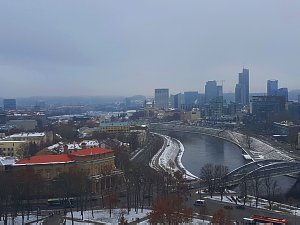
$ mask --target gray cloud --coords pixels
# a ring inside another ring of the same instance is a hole
[[[126,1],[37,1],[30,0],[26,1],[0,1],[0,71],[1,77],[0,96],[59,95],[123,95],[142,94],[151,95],[155,87],[169,87],[173,93],[189,90],[203,91],[205,82],[212,79],[225,81],[224,90],[233,91],[238,74],[244,65],[250,69],[251,91],[265,91],[266,79],[278,78],[281,85],[294,89],[299,88],[298,60],[300,56],[300,32],[298,28],[300,3],[296,1],[270,0],[264,1],[256,0],[250,1],[226,0],[200,1],[196,0],[184,1],[175,0],[157,1],[136,0]]]

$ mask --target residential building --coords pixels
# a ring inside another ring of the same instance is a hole
[[[25,150],[27,146],[27,142],[25,141],[16,141],[4,140],[0,140],[0,156],[11,156],[21,158],[24,154],[24,150]]]
[[[247,69],[243,68],[243,70],[240,74],[239,72],[239,81],[235,88],[235,95],[236,103],[239,103],[243,105],[249,105],[249,69]]]
[[[155,107],[159,109],[165,109],[165,110],[169,108],[169,89],[155,89]]]
[[[17,106],[16,108],[16,99],[3,99],[3,107],[5,111],[8,110],[16,110]]]

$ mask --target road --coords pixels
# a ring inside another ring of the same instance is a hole
[[[206,201],[205,202],[204,206],[195,206],[193,205],[196,200],[200,197],[195,194],[191,197],[190,197],[186,203],[189,206],[193,208],[194,212],[198,212],[202,211],[203,213],[203,208],[207,208],[205,210],[209,216],[210,215],[211,215],[219,209],[224,209],[227,214],[231,216],[229,217],[234,221],[242,221],[243,218],[248,217],[248,218],[253,215],[258,215],[275,218],[282,219],[286,219],[291,222],[295,224],[295,221],[300,223],[300,215],[296,217],[290,213],[274,212],[267,210],[261,209],[257,209],[253,207],[250,207],[246,206],[245,209],[237,209],[235,204],[225,203],[217,201],[212,200],[207,198],[202,198]],[[230,209],[226,209],[223,207],[227,205],[230,205],[234,208]]]

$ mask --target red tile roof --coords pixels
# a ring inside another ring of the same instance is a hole
[[[70,155],[64,154],[60,154],[62,155],[43,155],[28,157],[30,158],[25,158],[16,162],[16,164],[41,164],[58,163],[65,163],[72,162],[75,160],[71,158]]]
[[[103,154],[113,152],[112,150],[100,148],[89,148],[81,150],[71,153],[71,155],[79,156],[83,156],[94,155]]]
[[[84,156],[95,155],[113,152],[112,150],[99,148],[87,148],[89,149],[85,149],[74,152],[70,154],[50,155],[45,155],[33,156],[29,158],[25,158],[14,163],[19,165],[22,164],[42,164],[61,163],[66,163],[73,162],[75,161],[72,156]]]

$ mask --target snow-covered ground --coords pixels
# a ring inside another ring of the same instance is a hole
[[[296,215],[300,215],[300,209],[292,206],[283,204],[276,202],[272,202],[272,206],[277,208],[276,209],[276,210],[286,212],[290,212],[291,214],[295,214],[296,211]],[[237,204],[232,198],[236,199],[236,197],[230,196],[224,196],[222,202],[237,205],[243,205],[243,200],[238,199]],[[260,198],[258,202],[258,208],[263,209],[269,209],[269,205],[267,200],[266,199],[262,199]],[[246,202],[245,206],[250,207],[256,207],[255,198],[256,197],[250,196],[249,196]],[[221,196],[214,196],[211,198],[209,197],[211,196],[206,196],[208,197],[203,197],[209,199],[210,199],[217,201],[221,201]]]
[[[113,224],[118,224],[120,218],[123,213],[125,219],[129,222],[133,222],[138,220],[138,219],[143,221],[137,223],[137,224],[142,225],[148,225],[149,223],[148,219],[144,219],[151,211],[152,210],[144,209],[142,213],[140,209],[138,213],[136,213],[133,209],[128,215],[126,209],[114,209],[111,217],[110,217],[108,208],[107,210],[100,210],[94,211],[94,216],[93,218],[92,213],[93,212],[89,211],[84,212],[84,219],[85,220],[81,221],[81,216],[80,212],[74,212],[74,224],[77,225],[93,225],[97,222],[115,225]],[[193,218],[192,224],[205,225],[207,225],[211,223],[208,221],[197,218]],[[67,225],[71,225],[72,223],[71,218],[70,220],[71,215],[72,214],[68,213],[66,223]]]
[[[188,225],[192,224],[199,225],[209,225],[210,223],[210,221],[203,220],[201,219],[193,218],[192,222],[190,223],[183,223],[180,225]],[[138,223],[138,225],[148,225],[150,224],[148,220]]]
[[[157,134],[163,138],[164,138],[164,144],[163,146],[152,159],[149,164],[152,168],[157,170],[161,170],[161,169],[172,174],[177,171],[182,171],[186,175],[184,175],[186,179],[196,179],[197,177],[195,176],[187,170],[185,169],[181,162],[181,159],[184,152],[184,147],[182,143],[178,140],[165,135]]]
[[[253,160],[255,161],[263,159],[272,159],[285,160],[289,161],[293,159],[285,153],[280,150],[275,148],[264,142],[255,138],[251,137],[250,148],[250,154]],[[235,142],[242,146],[245,145],[245,135],[235,132],[233,132],[227,131]]]
[[[105,210],[95,210],[92,216],[92,211],[85,211],[83,216],[84,220],[80,222],[81,218],[81,212],[74,212],[74,218],[76,221],[78,225],[85,224],[93,224],[93,222],[101,222],[107,224],[118,224],[120,218],[123,213],[125,219],[129,222],[131,222],[139,220],[146,217],[148,213],[152,211],[147,209],[143,209],[143,213],[140,209],[137,213],[133,210],[131,210],[128,215],[126,209],[114,209],[113,208],[111,218],[108,209]],[[68,221],[67,219],[67,224],[71,224],[71,213],[68,213],[67,215]]]
[[[37,219],[36,215],[30,215],[28,220],[27,221],[27,216],[24,217],[24,224],[34,224],[38,225],[42,224],[43,219],[41,220],[37,223],[38,222],[32,222],[34,221],[38,220]],[[22,223],[22,216],[18,216],[14,218],[14,221],[12,217],[8,217],[8,223],[6,224],[11,225],[21,225]],[[4,221],[2,219],[0,222],[0,225],[4,225]],[[39,219],[43,218],[39,216]]]

